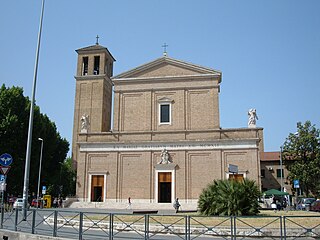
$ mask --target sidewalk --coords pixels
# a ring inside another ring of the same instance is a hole
[[[90,209],[99,209],[110,210],[115,211],[113,210],[118,210],[119,214],[121,212],[126,212],[131,210],[131,214],[134,211],[158,211],[158,213],[164,214],[176,212],[174,211],[173,203],[145,203],[132,201],[131,209],[126,209],[128,205],[127,202],[119,202],[109,201],[107,202],[73,202],[70,206],[69,208],[78,209],[78,208],[87,210]],[[197,211],[197,203],[185,203],[181,202],[181,207],[180,211],[185,212],[193,212]]]

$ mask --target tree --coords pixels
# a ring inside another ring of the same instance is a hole
[[[60,165],[60,172],[59,189],[59,194],[63,196],[74,196],[76,192],[76,172],[73,167],[72,164],[72,159],[73,158],[69,157],[61,164]]]
[[[257,185],[252,180],[244,179],[243,181],[227,180],[216,180],[205,189],[204,189],[199,198],[198,207],[201,213],[208,216],[213,215],[228,216],[251,215],[256,215],[259,211],[259,207],[258,200],[261,195],[261,193]]]
[[[320,132],[310,121],[307,121],[303,124],[300,122],[297,123],[297,131],[295,134],[291,133],[289,135],[284,143],[283,152],[284,163],[289,172],[288,178],[292,184],[295,179],[299,180],[300,187],[307,196],[311,193],[315,195],[319,195],[320,185],[319,174],[320,176],[320,140],[319,136]]]
[[[22,194],[23,189],[27,139],[30,105],[31,103],[29,99],[23,95],[23,89],[19,87],[6,88],[3,84],[0,89],[0,149],[1,153],[10,153],[14,159],[7,177],[7,193],[17,196]],[[60,137],[54,122],[50,121],[47,115],[40,113],[40,108],[35,105],[34,112],[34,118],[32,144],[30,164],[29,187],[29,191],[30,195],[35,195],[37,191],[39,164],[40,149],[41,145],[38,139],[39,137],[44,140],[43,151],[41,179],[41,185],[59,184],[59,162],[63,162],[69,149],[69,144],[66,139]]]

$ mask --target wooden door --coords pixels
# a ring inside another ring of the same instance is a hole
[[[158,175],[158,202],[161,203],[171,203],[171,199],[172,183],[172,176],[171,172],[159,172]]]
[[[92,175],[91,190],[91,201],[94,202],[102,202],[105,200],[103,199],[104,193],[104,176],[102,175]]]
[[[243,174],[229,174],[229,180],[242,181],[244,178]]]

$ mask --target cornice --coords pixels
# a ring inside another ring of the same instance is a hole
[[[129,83],[134,81],[134,83],[145,82],[150,82],[154,83],[154,81],[178,81],[176,80],[191,81],[197,79],[207,79],[218,80],[219,83],[220,79],[220,75],[218,74],[201,74],[197,75],[187,75],[171,76],[151,77],[147,77],[127,78],[112,78],[113,82],[116,84]]]
[[[126,93],[141,92],[152,91],[150,92],[163,91],[176,91],[185,90],[189,91],[196,90],[202,90],[220,88],[219,86],[205,86],[201,87],[191,86],[187,86],[183,87],[178,87],[172,88],[166,87],[156,88],[152,87],[148,88],[130,89],[128,89],[114,90],[114,93]]]
[[[97,135],[95,136],[104,135],[124,135],[145,134],[176,134],[183,133],[187,134],[198,133],[219,133],[223,134],[225,132],[236,132],[234,131],[241,132],[247,132],[263,130],[263,128],[262,127],[250,128],[245,127],[243,128],[226,128],[210,129],[200,130],[202,129],[194,130],[172,130],[164,131],[166,130],[156,131],[115,131],[115,130],[108,132],[99,132],[81,133],[78,134],[82,135]]]
[[[255,138],[251,139],[223,139],[203,141],[179,141],[173,142],[169,141],[149,142],[110,142],[106,143],[96,142],[78,142],[79,147],[81,152],[117,152],[119,151],[124,152],[147,151],[161,151],[166,148],[169,151],[180,151],[187,150],[185,151],[196,150],[217,150],[250,149],[258,149],[258,145],[259,139]]]
[[[103,79],[112,81],[111,80],[106,74],[98,74],[100,75],[95,75],[75,76],[74,77],[77,81],[81,81],[96,80]]]

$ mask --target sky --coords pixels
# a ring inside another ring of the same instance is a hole
[[[311,121],[316,127],[320,128],[319,92],[320,88],[320,0],[314,0],[197,0],[46,0],[44,14],[36,92],[36,103],[44,113],[55,123],[60,134],[71,143],[72,135],[74,108],[76,63],[77,59],[76,49],[96,44],[96,35],[98,35],[100,45],[107,47],[115,58],[114,75],[118,74],[154,60],[162,56],[164,43],[168,44],[167,51],[169,57],[222,71],[220,99],[220,123],[222,128],[246,128],[248,119],[247,113],[250,108],[256,108],[258,117],[257,126],[264,128],[264,143],[265,151],[278,151],[288,135],[295,132],[297,122]],[[0,46],[1,54],[0,81],[8,87],[15,86],[23,87],[25,96],[31,97],[32,85],[41,7],[41,0],[1,0],[0,26],[1,30]]]

